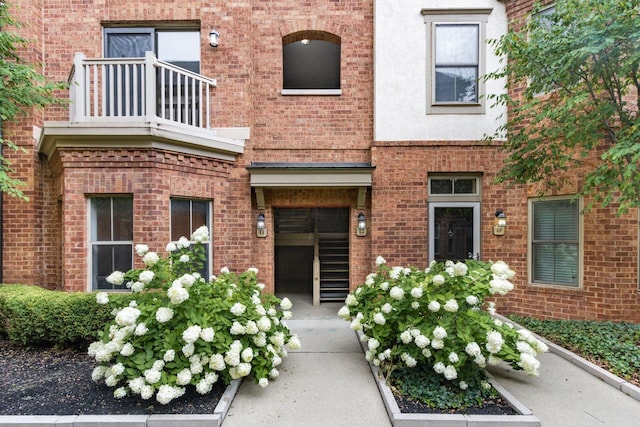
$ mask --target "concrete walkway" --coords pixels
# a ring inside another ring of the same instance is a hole
[[[290,296],[294,304],[293,311],[294,317],[287,321],[289,328],[300,337],[302,349],[290,352],[279,367],[280,376],[264,389],[257,386],[251,381],[243,381],[223,422],[223,427],[276,426],[285,427],[330,426],[334,427],[347,426],[387,427],[391,425],[377,387],[354,332],[349,328],[349,323],[336,316],[342,303],[324,303],[318,307],[311,306],[310,300],[296,296]]]

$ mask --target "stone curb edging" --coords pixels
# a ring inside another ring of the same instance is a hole
[[[506,400],[519,415],[475,415],[453,414],[407,413],[402,413],[391,390],[388,386],[379,368],[368,362],[370,368],[377,385],[390,420],[393,427],[417,427],[425,425],[447,427],[484,427],[494,426],[507,427],[541,427],[540,420],[524,405],[519,401],[493,378],[489,375],[489,380],[502,398]],[[356,334],[363,352],[367,350],[361,339],[362,334],[359,330]]]
[[[0,425],[4,427],[111,427],[171,427],[177,425],[184,427],[220,427],[240,386],[241,380],[234,380],[227,387],[212,414],[163,414],[141,415],[72,415],[12,416],[0,416]]]
[[[591,362],[567,349],[548,340],[531,331],[534,336],[546,344],[551,352],[559,356],[587,372],[588,373],[636,400],[640,402],[640,387],[637,386],[615,375],[603,368]],[[514,325],[518,329],[528,329],[510,319],[497,313],[494,317],[499,319],[504,322],[508,322]]]

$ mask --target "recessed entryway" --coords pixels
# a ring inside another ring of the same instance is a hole
[[[274,213],[275,239],[275,293],[311,295],[315,305],[324,302],[344,301],[349,289],[349,208],[275,208]]]

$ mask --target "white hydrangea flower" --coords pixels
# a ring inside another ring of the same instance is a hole
[[[268,386],[269,382],[267,378],[260,378],[258,382],[258,385],[262,388],[266,388]]]
[[[153,369],[148,369],[144,371],[144,375],[145,381],[149,384],[154,384],[160,381],[161,377],[161,372],[157,370]]]
[[[453,380],[457,378],[457,372],[454,366],[450,365],[447,365],[443,373],[444,377],[448,380]]]
[[[439,311],[441,306],[440,307],[440,303],[434,300],[435,301],[431,301],[428,305],[428,309],[432,312],[434,312],[434,313]]]
[[[135,293],[141,292],[144,289],[145,285],[144,283],[140,281],[135,281],[131,286],[132,291]]]
[[[124,273],[120,271],[115,271],[108,276],[107,276],[105,280],[109,283],[115,285],[122,285],[124,281]]]
[[[226,267],[222,267],[220,271],[221,274],[229,274],[230,272],[229,268],[225,266]]]
[[[457,353],[455,352],[450,352],[448,356],[449,361],[452,363],[456,363],[459,361],[459,357]]]
[[[383,325],[386,323],[386,320],[383,314],[384,313],[378,312],[374,314],[373,319],[376,324]]]
[[[446,330],[442,327],[440,326],[436,326],[433,332],[434,338],[441,339],[445,339],[447,336],[448,335]]]
[[[401,358],[405,363],[407,366],[408,367],[415,367],[417,364],[417,360],[407,353],[403,353],[401,356]]]
[[[172,252],[178,249],[175,243],[171,242],[169,243],[168,243],[165,249],[168,252]]]
[[[465,352],[470,356],[475,357],[479,354],[481,354],[481,350],[479,345],[475,342],[471,342],[467,344],[465,348]]]
[[[191,240],[200,243],[208,242],[210,239],[209,231],[207,227],[203,225],[194,231],[191,237]]]
[[[185,357],[189,357],[192,356],[195,350],[195,347],[193,343],[188,343],[184,345],[181,350],[183,354]]]
[[[104,376],[107,368],[105,366],[99,365],[94,368],[92,372],[92,380],[95,382],[99,382]]]
[[[187,300],[190,296],[189,291],[183,287],[175,280],[171,287],[167,291],[167,295],[173,305],[178,305]]]
[[[402,272],[403,268],[404,267],[396,266],[394,268],[393,266],[389,273],[389,277],[395,280],[397,280],[400,276]]]
[[[479,303],[479,300],[477,296],[473,295],[470,295],[466,297],[465,300],[467,303],[468,304],[473,306]]]
[[[127,395],[127,391],[125,387],[120,387],[116,389],[115,389],[113,394],[114,396],[114,398],[119,399],[123,398]]]
[[[493,274],[499,278],[507,280],[512,278],[515,276],[515,272],[510,269],[506,263],[502,261],[497,261],[491,266],[491,270]]]
[[[420,303],[417,301],[413,301],[411,304],[412,309],[416,310],[420,308]]]
[[[267,316],[263,316],[258,320],[257,325],[259,330],[262,331],[266,332],[270,330],[272,325],[270,320]]]
[[[446,367],[445,366],[442,362],[436,362],[433,366],[434,371],[439,374],[443,374],[445,370]]]
[[[397,300],[402,300],[404,297],[404,290],[397,286],[393,286],[389,292],[390,297]]]
[[[433,355],[432,354],[429,348],[424,348],[423,350],[422,348],[422,353],[425,358],[429,358]]]
[[[156,320],[160,323],[165,323],[169,321],[173,318],[174,313],[172,309],[167,307],[160,307],[156,312]]]
[[[171,386],[164,384],[160,386],[156,395],[156,399],[159,403],[163,404],[167,404],[171,401],[183,395],[186,389]]]
[[[517,363],[528,375],[537,377],[539,374],[538,370],[540,366],[540,362],[532,355],[527,353],[521,353],[520,356],[520,361]]]
[[[492,295],[497,293],[501,295],[504,295],[513,290],[514,286],[512,283],[507,280],[498,277],[494,275],[494,279],[489,282],[490,286],[489,291]]]
[[[280,303],[280,307],[284,310],[289,310],[291,309],[293,305],[289,298],[286,297],[282,299]]]
[[[345,304],[348,306],[353,306],[358,304],[358,302],[354,294],[349,293],[351,294],[348,294],[345,300]]]
[[[166,351],[163,357],[163,360],[166,362],[170,362],[174,360],[175,358],[175,351],[174,349],[170,349]]]
[[[459,308],[459,306],[456,300],[455,299],[451,299],[447,301],[444,306],[444,310],[448,312],[457,312]]]
[[[190,259],[189,255],[186,254],[182,254],[179,258],[179,262],[183,263],[187,263],[191,260]]]
[[[139,323],[136,327],[134,333],[134,335],[138,336],[142,336],[146,334],[149,330],[146,325],[145,323]]]
[[[431,341],[430,340],[429,338],[421,334],[414,338],[416,346],[422,349],[429,345]]]
[[[493,354],[498,353],[501,349],[504,341],[499,331],[492,330],[487,333],[487,340],[486,347],[489,352]]]
[[[433,277],[432,281],[434,285],[441,285],[445,283],[445,279],[442,275],[438,274]]]
[[[393,307],[391,304],[387,303],[386,303],[381,307],[381,311],[386,314],[390,314],[393,309]]]
[[[413,337],[410,331],[408,330],[406,330],[400,334],[400,338],[403,343],[405,344],[409,344],[413,339]]]
[[[444,348],[444,342],[442,339],[438,338],[435,338],[431,340],[431,347],[436,350]]]
[[[139,244],[135,245],[135,251],[138,256],[142,256],[146,254],[149,250],[149,248],[147,245],[143,244]]]
[[[145,381],[143,377],[138,377],[128,381],[128,385],[131,391],[135,394],[140,394],[142,390],[142,389],[145,385]]]
[[[98,292],[96,295],[96,302],[99,304],[103,305],[108,303],[109,302],[109,298],[107,293],[105,292]]]
[[[143,258],[143,262],[146,266],[150,267],[155,265],[159,260],[159,255],[155,252],[148,252],[144,254]]]
[[[380,342],[376,339],[374,338],[370,338],[367,343],[368,349],[372,351],[376,349],[380,346]]]
[[[152,397],[154,393],[154,389],[151,385],[145,384],[142,388],[140,393],[140,397],[144,400],[148,400]]]
[[[213,355],[212,355],[209,361],[209,367],[214,370],[217,371],[223,371],[226,367],[224,359],[224,356],[221,354],[215,354]]]
[[[131,307],[125,307],[119,311],[115,318],[116,323],[121,326],[130,326],[135,324],[137,320],[141,313],[139,309]]]
[[[206,327],[208,328],[203,328],[200,333],[200,337],[203,341],[208,342],[212,342],[214,338],[215,334],[214,329],[210,327]]]
[[[236,316],[241,316],[246,310],[246,306],[241,303],[237,302],[231,307],[230,312]]]
[[[269,378],[274,379],[278,377],[279,376],[279,372],[278,369],[274,368],[272,368],[272,369],[269,373]]]
[[[181,385],[185,385],[189,384],[192,378],[192,374],[190,370],[188,369],[182,369],[177,375],[176,380],[176,384]]]
[[[466,275],[468,271],[468,267],[465,263],[461,262],[457,262],[453,267],[453,272],[455,276],[462,276]]]
[[[234,321],[231,328],[230,329],[230,333],[233,335],[243,335],[246,333],[246,329],[243,325],[236,321]]]
[[[463,390],[467,390],[468,388],[468,384],[464,381],[460,381],[459,384],[460,389]]]
[[[182,336],[183,340],[187,343],[194,343],[200,336],[202,329],[199,325],[194,325],[189,327],[183,331]]]
[[[375,264],[378,266],[382,265],[386,263],[386,261],[382,256],[378,256],[376,259]]]
[[[386,292],[388,290],[389,284],[389,283],[385,281],[380,284],[380,288],[381,290]]]
[[[126,357],[131,356],[134,352],[135,350],[132,344],[130,343],[126,343],[122,348],[120,351],[120,354]]]
[[[415,287],[411,289],[411,296],[414,298],[421,298],[423,294],[423,289],[420,287]]]
[[[191,243],[186,237],[182,236],[183,237],[180,237],[176,244],[178,249],[185,249],[190,247]]]
[[[188,288],[190,288],[196,281],[199,276],[198,272],[193,274],[185,274],[179,278],[179,280],[183,287]]]

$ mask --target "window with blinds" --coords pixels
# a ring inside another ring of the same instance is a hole
[[[171,198],[171,241],[176,242],[182,237],[189,239],[195,230],[204,225],[208,227],[211,234],[210,217],[210,201],[201,200],[177,199]],[[203,244],[205,248],[206,262],[198,272],[207,280],[209,276],[209,268],[211,256],[210,241]]]
[[[534,200],[531,205],[532,224],[531,237],[532,281],[536,283],[579,287],[579,203],[568,199]]]

